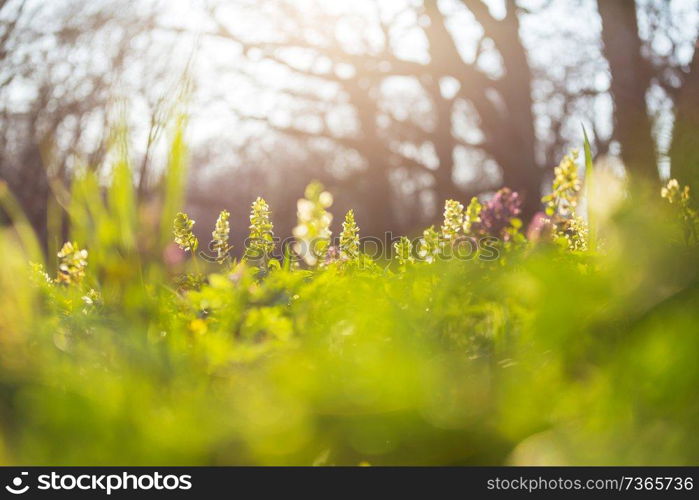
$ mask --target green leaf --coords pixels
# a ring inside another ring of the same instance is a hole
[[[160,244],[163,248],[171,241],[171,223],[177,213],[181,210],[184,203],[185,184],[187,175],[187,150],[184,139],[186,124],[186,116],[180,115],[177,120],[170,146],[168,166],[164,176],[163,208],[160,220]]]
[[[111,221],[115,228],[118,228],[119,240],[124,249],[131,249],[135,247],[136,219],[136,199],[133,178],[128,149],[128,134],[126,125],[122,124],[118,129],[116,140],[117,159],[112,171],[111,183],[108,189],[109,213]]]

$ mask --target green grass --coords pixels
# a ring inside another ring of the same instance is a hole
[[[36,239],[7,191],[1,191],[2,207],[16,223],[0,234],[0,462],[7,464],[504,464],[696,464],[699,460],[699,397],[699,309],[698,254],[696,245],[683,238],[689,219],[651,190],[640,189],[596,202],[595,222],[596,248],[574,249],[565,217],[555,222],[552,236],[527,240],[515,219],[503,231],[509,241],[499,245],[500,258],[492,261],[435,258],[433,263],[337,259],[327,265],[293,263],[289,248],[281,265],[228,262],[221,265],[195,258],[172,262],[171,223],[181,204],[185,169],[183,135],[175,132],[170,165],[163,184],[161,210],[136,205],[129,163],[121,155],[108,188],[102,188],[95,173],[82,173],[73,183],[68,208],[72,241],[89,251],[84,279],[73,272],[56,284],[56,260],[50,255],[45,263],[50,281],[27,264],[42,260]],[[328,203],[319,197],[307,225],[322,235],[322,212]],[[610,180],[595,172],[595,186]]]

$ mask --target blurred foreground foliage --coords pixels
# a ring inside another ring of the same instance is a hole
[[[699,294],[697,241],[687,237],[689,203],[671,192],[629,185],[599,172],[588,205],[597,245],[587,245],[586,232],[570,232],[571,222],[584,223],[573,212],[581,186],[572,176],[575,157],[566,158],[557,172],[558,197],[545,198],[549,218],[527,239],[516,216],[516,193],[501,191],[490,204],[448,202],[442,231],[427,230],[419,246],[427,259],[413,258],[407,238],[397,244],[398,261],[372,262],[357,251],[357,222],[347,213],[337,259],[295,263],[270,259],[269,242],[259,228],[270,229],[267,204],[257,199],[250,220],[260,234],[257,263],[220,258],[229,230],[225,215],[214,230],[216,256],[211,262],[189,258],[170,242],[175,217],[178,243],[191,252],[199,245],[187,234],[194,223],[178,211],[185,172],[182,136],[177,132],[163,188],[161,210],[155,215],[135,202],[129,161],[118,160],[107,188],[88,170],[74,181],[69,202],[70,242],[44,264],[36,241],[4,186],[0,186],[3,208],[15,222],[0,235],[0,461],[5,464],[317,464],[694,464],[699,462],[699,362]],[[310,233],[323,238],[322,251],[333,254],[328,242],[331,198],[314,184],[299,205],[298,249]],[[440,259],[435,256],[463,230],[496,232],[502,242],[499,259]],[[505,212],[506,224],[496,222]]]

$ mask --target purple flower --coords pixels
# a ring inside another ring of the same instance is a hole
[[[506,241],[510,238],[510,234],[506,230],[510,225],[511,219],[518,217],[521,212],[521,199],[518,193],[511,190],[505,187],[501,189],[484,205],[480,214],[480,222],[473,225],[473,230],[475,234],[495,236],[501,238]]]
[[[551,240],[553,231],[553,225],[550,217],[546,216],[544,212],[539,211],[535,214],[530,223],[527,230],[527,239],[531,241],[539,241],[541,240],[546,241]]]

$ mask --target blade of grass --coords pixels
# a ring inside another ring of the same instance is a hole
[[[592,197],[593,193],[592,189],[593,185],[593,162],[590,144],[584,125],[583,124],[584,146],[585,170],[585,191],[587,210],[587,214],[589,230],[589,246],[592,251],[596,251],[596,228],[591,207]]]
[[[187,173],[187,164],[186,159],[187,151],[184,138],[186,123],[186,118],[182,114],[177,120],[170,148],[168,164],[164,179],[163,207],[160,222],[160,247],[163,248],[172,241],[172,224],[177,212],[181,210],[184,203],[185,184]]]
[[[282,265],[282,270],[287,271],[291,270],[292,262],[291,244],[287,244],[285,245],[284,246],[284,255]]]
[[[117,156],[116,163],[113,169],[111,183],[108,189],[109,210],[112,222],[118,229],[120,242],[124,249],[131,250],[135,245],[136,221],[136,199],[132,171],[129,158],[126,126],[122,124],[119,128],[117,139]]]
[[[63,210],[55,196],[48,196],[47,219],[47,256],[56,256],[63,242]],[[47,270],[51,273],[55,273],[54,264],[55,260],[49,257],[47,264]]]

